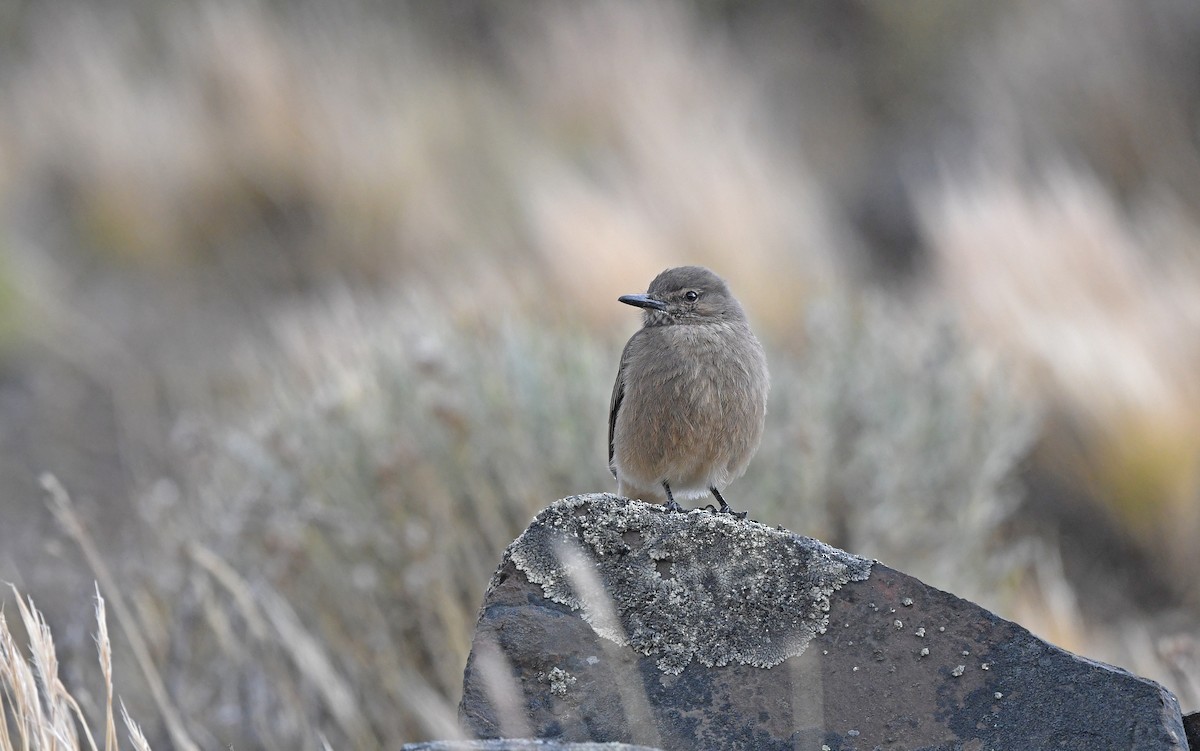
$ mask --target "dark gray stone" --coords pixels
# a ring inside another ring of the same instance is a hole
[[[620,741],[672,749],[922,749],[1067,750],[1186,749],[1182,720],[1175,697],[1151,681],[1067,653],[975,605],[888,568],[790,533],[708,512],[672,514],[654,506],[601,494],[564,499],[545,509],[507,551],[485,598],[467,668],[460,714],[464,726],[480,737],[533,736],[564,741]]]
[[[497,739],[493,740],[459,741],[437,741],[404,745],[401,751],[661,751],[653,748],[619,743],[573,743],[532,739]]]
[[[1188,745],[1193,751],[1200,751],[1200,712],[1196,712],[1187,715],[1183,718],[1183,722]]]

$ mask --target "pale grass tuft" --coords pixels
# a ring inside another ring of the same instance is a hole
[[[531,113],[539,147],[517,178],[537,260],[574,304],[608,320],[622,316],[609,297],[591,294],[597,287],[640,290],[663,268],[695,262],[721,269],[741,299],[756,299],[756,319],[776,330],[793,325],[811,291],[831,282],[854,251],[852,236],[840,226],[802,155],[766,123],[771,104],[749,70],[739,63],[732,40],[718,28],[705,25],[686,3],[621,1],[608,3],[551,5],[534,14],[508,52]],[[591,153],[591,169],[561,158],[562,151]]]
[[[253,586],[214,550],[193,541],[187,546],[189,557],[232,596],[238,614],[248,626],[252,641],[282,645],[294,667],[308,684],[317,687],[323,708],[334,717],[340,730],[353,740],[355,747],[365,748],[377,744],[354,688],[339,667],[336,653],[331,652],[327,642],[316,637],[281,593],[262,583]],[[443,697],[418,676],[408,675],[397,665],[390,682],[400,703],[421,718],[425,731],[432,737],[451,739],[463,737],[455,716]],[[327,742],[323,733],[317,733],[323,744]]]
[[[31,599],[23,598],[14,585],[12,589],[22,625],[28,636],[30,660],[23,659],[4,614],[0,612],[0,751],[38,751],[53,749],[57,751],[98,751],[90,726],[78,703],[58,677],[58,659],[48,624]],[[105,688],[106,706],[105,751],[119,751],[113,721],[113,696],[111,650],[107,629],[104,601],[97,590],[95,614],[98,626],[96,641]],[[134,741],[140,751],[149,751],[149,746],[139,732],[140,742]],[[132,723],[122,705],[122,713],[131,728],[137,728]],[[80,730],[87,745],[80,744]]]
[[[96,745],[79,706],[62,683],[58,674],[58,662],[50,629],[42,615],[34,606],[32,598],[24,601],[13,587],[22,622],[28,628],[29,648],[46,712],[45,719],[49,733],[56,743],[62,743],[73,749],[80,746],[76,727],[72,718],[77,717],[88,741],[88,747],[96,751]]]
[[[20,741],[19,746],[4,746],[5,751],[11,748],[46,748],[50,746],[49,735],[49,726],[42,703],[37,681],[32,668],[22,656],[10,631],[4,614],[0,612],[0,675],[3,687],[2,695],[7,699],[5,710],[5,741],[10,742],[7,732],[8,718],[12,718],[16,734]],[[37,627],[37,623],[25,623],[22,612],[22,621],[27,631],[31,632]]]
[[[176,746],[185,751],[199,751],[198,746],[191,740],[169,696],[160,674],[156,668],[148,646],[134,617],[121,596],[116,581],[76,512],[70,496],[53,474],[46,473],[39,479],[47,494],[47,503],[55,517],[67,533],[79,546],[98,581],[112,597],[117,619],[130,644],[161,715]]]
[[[1105,505],[1108,514],[1163,567],[1174,571],[1176,586],[1200,603],[1193,573],[1200,564],[1200,435],[1200,266],[1193,252],[1200,228],[1179,206],[1163,201],[1134,211],[1123,208],[1117,196],[1086,172],[1060,164],[1046,167],[1039,181],[986,167],[947,176],[922,202],[922,222],[934,254],[942,286],[972,331],[1014,360],[1055,413],[1064,417],[1041,447],[1053,471],[1065,473]]]

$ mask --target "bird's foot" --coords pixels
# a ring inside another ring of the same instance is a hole
[[[727,505],[723,505],[722,507],[717,513],[729,514],[739,519],[744,519],[748,516],[748,511],[737,512]]]
[[[746,519],[748,511],[736,512],[729,506],[716,487],[710,487],[710,491],[715,498],[719,501],[720,505],[719,513],[729,514],[740,519]]]
[[[679,513],[686,513],[685,509],[672,499],[666,505],[666,509],[668,512]]]

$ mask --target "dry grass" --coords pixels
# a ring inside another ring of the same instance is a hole
[[[944,159],[938,176],[916,189],[921,231],[932,254],[937,281],[976,338],[999,348],[1044,399],[1053,417],[1040,445],[1040,465],[1091,507],[1084,515],[1103,519],[1147,558],[1176,599],[1200,603],[1194,575],[1200,556],[1200,380],[1200,260],[1195,239],[1200,228],[1199,149],[1193,136],[1194,86],[1172,72],[1194,58],[1199,31],[1193,7],[1171,0],[1156,0],[1135,11],[1117,2],[1086,8],[1069,3],[1046,3],[1000,23],[993,37],[969,51],[966,67],[970,89],[963,111],[972,124],[974,150],[968,159]],[[1048,498],[1037,502],[1065,506],[1064,499]]]
[[[26,599],[13,587],[13,598],[18,610],[19,623],[28,639],[29,659],[25,658],[4,614],[0,612],[0,751],[37,751],[53,749],[88,749],[96,751],[98,747],[89,722],[76,699],[60,679],[58,658],[49,626],[30,598]],[[98,628],[95,638],[104,685],[104,721],[103,748],[107,751],[120,749],[114,715],[113,670],[111,646],[107,629],[105,601],[96,588],[95,618]],[[148,751],[149,747],[139,727],[129,716],[122,704],[122,716],[132,746],[139,751]]]
[[[133,615],[120,593],[118,583],[80,519],[67,492],[53,475],[42,476],[42,484],[47,494],[51,511],[65,531],[80,548],[93,573],[115,597],[114,603],[119,621],[163,721],[175,746],[186,751],[194,751],[198,748],[184,729],[177,711],[168,696],[161,677],[148,650],[146,641]],[[111,685],[111,652],[107,638],[107,623],[98,618],[103,639],[100,645],[102,670],[109,693],[106,709],[106,716],[111,726],[112,708]],[[102,616],[103,600],[99,600],[99,584],[97,584],[98,611]]]
[[[1200,389],[1195,374],[1200,371],[1200,261],[1190,250],[1198,230],[1183,213],[1161,205],[1148,216],[1128,219],[1109,193],[1087,176],[1059,167],[1040,185],[984,172],[965,181],[951,180],[927,203],[926,224],[945,286],[979,337],[997,343],[1064,418],[1048,439],[1049,462],[1105,505],[1121,529],[1138,541],[1193,599],[1200,597],[1191,574],[1200,564],[1200,433]]]
[[[616,316],[590,293],[596,285],[649,279],[666,265],[739,259],[731,274],[746,291],[771,300],[761,315],[780,327],[800,313],[805,291],[826,281],[852,246],[802,162],[763,121],[766,106],[721,34],[708,31],[685,6],[672,2],[543,7],[538,14],[515,9],[490,20],[509,32],[499,36],[498,65],[447,57],[437,38],[413,32],[411,18],[351,4],[333,15],[313,6],[284,12],[220,3],[170,6],[154,19],[137,18],[132,6],[105,11],[78,7],[35,15],[25,59],[0,81],[9,123],[0,136],[12,158],[12,202],[37,201],[71,218],[47,228],[40,214],[13,217],[18,273],[56,273],[33,257],[57,239],[96,260],[141,270],[169,291],[176,274],[215,279],[241,293],[319,286],[332,276],[362,283],[403,276],[442,285],[464,277],[484,292],[494,276],[530,284],[588,314],[612,321]],[[146,54],[162,58],[149,70],[136,63]]]

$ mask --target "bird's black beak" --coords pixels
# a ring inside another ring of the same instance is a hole
[[[659,300],[653,298],[646,294],[634,294],[632,295],[625,295],[618,298],[619,302],[638,307],[663,311],[667,310],[667,304]]]

